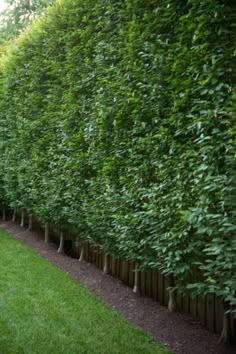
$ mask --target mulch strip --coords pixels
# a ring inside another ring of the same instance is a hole
[[[159,341],[164,343],[176,354],[236,354],[236,346],[219,345],[217,342],[218,336],[211,333],[201,326],[201,324],[194,320],[188,315],[180,313],[169,313],[167,309],[151,299],[146,297],[141,297],[134,294],[130,288],[126,286],[118,279],[105,274],[91,263],[81,262],[64,254],[58,254],[54,243],[45,244],[42,233],[38,231],[28,231],[22,228],[17,224],[10,222],[0,222],[0,228],[4,230],[16,239],[25,244],[51,263],[77,280],[84,286],[125,317],[126,319],[149,332]]]

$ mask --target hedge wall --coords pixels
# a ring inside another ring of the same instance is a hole
[[[1,59],[0,78],[0,183],[1,204],[35,215],[43,223],[53,223],[63,230],[68,229],[110,254],[137,262],[139,269],[154,268],[175,279],[175,288],[196,295],[210,293],[223,298],[226,304],[236,305],[236,217],[235,100],[235,21],[236,5],[235,1],[153,0],[61,0],[24,32]]]

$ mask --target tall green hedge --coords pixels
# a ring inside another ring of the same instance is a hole
[[[141,269],[154,268],[175,278],[176,288],[194,295],[209,293],[222,297],[227,304],[236,305],[236,217],[235,100],[235,21],[236,5],[235,1],[153,0],[61,0],[22,34],[1,60],[0,106],[1,196],[2,203],[37,216],[43,222],[52,222],[60,227],[75,230],[82,239],[88,240],[109,254],[136,261]]]

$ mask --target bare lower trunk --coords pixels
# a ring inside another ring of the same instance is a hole
[[[108,263],[108,255],[105,255],[104,261],[103,272],[103,273],[108,274],[109,270]]]
[[[223,318],[223,328],[220,337],[218,341],[220,343],[226,343],[230,342],[231,338],[231,334],[230,321],[229,314],[225,312],[224,311]],[[225,307],[225,311],[227,310]]]
[[[31,231],[32,229],[33,223],[33,219],[32,215],[29,215],[29,220],[28,231]]]
[[[13,210],[12,222],[15,222],[16,220],[16,209]]]
[[[6,211],[5,207],[3,207],[2,214],[2,220],[5,221],[6,221]]]
[[[133,292],[139,295],[140,293],[139,277],[139,271],[136,269],[135,269],[134,274],[134,283]],[[136,268],[137,268],[137,264],[135,264],[135,268]]]
[[[60,242],[59,247],[57,251],[58,254],[59,252],[59,254],[64,252],[64,236],[62,231],[60,234]]]
[[[84,259],[84,245],[82,244],[80,253],[79,262],[83,261]]]
[[[173,292],[169,291],[169,298],[168,305],[168,309],[170,312],[174,312],[176,309],[176,303],[175,294]]]
[[[21,213],[21,220],[20,227],[24,227],[24,223],[25,215],[23,210]]]
[[[176,297],[174,292],[170,290],[169,289],[169,294],[168,309],[170,312],[174,312],[176,309]],[[172,287],[174,286],[174,278],[172,275],[169,280],[169,286]]]
[[[45,243],[48,243],[49,241],[49,232],[48,225],[46,222],[45,227]]]

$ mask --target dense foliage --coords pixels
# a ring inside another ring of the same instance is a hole
[[[1,69],[0,103],[1,195],[2,203],[37,216],[43,222],[51,222],[61,227],[77,231],[81,238],[88,240],[109,254],[136,261],[141,269],[155,268],[167,275],[174,276],[177,288],[182,291],[188,290],[193,294],[211,293],[224,298],[226,303],[236,305],[236,244],[235,199],[236,195],[235,122],[235,50],[235,2],[215,0],[200,1],[112,0],[63,0],[58,2],[26,31],[2,60]]]
[[[0,43],[5,43],[3,42],[14,38],[19,35],[20,32],[38,15],[42,13],[44,9],[48,7],[54,0],[5,0],[6,8],[0,14]]]

